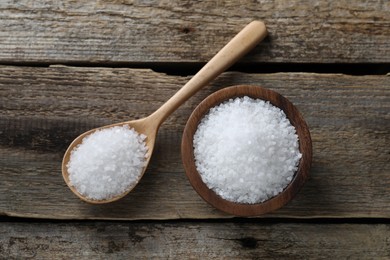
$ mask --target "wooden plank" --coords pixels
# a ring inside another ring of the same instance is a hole
[[[181,222],[176,224],[170,223],[124,223],[98,222],[88,223],[0,223],[0,254],[7,259],[33,258],[44,259],[72,258],[83,259],[131,258],[191,259],[317,259],[335,258],[340,259],[390,259],[390,254],[390,226],[386,224],[367,225],[363,224],[334,224],[276,223],[201,223]]]
[[[84,131],[102,125],[146,116],[155,110],[187,81],[189,77],[171,76],[147,70],[116,68],[87,68],[58,66],[45,68],[2,66],[0,73],[0,215],[61,219],[166,219],[189,218],[212,218],[231,217],[217,211],[199,198],[186,179],[181,163],[180,150],[181,135],[187,119],[197,104],[209,94],[224,87],[237,84],[256,84],[275,90],[290,99],[303,114],[311,130],[314,156],[311,178],[295,199],[285,207],[264,217],[312,218],[323,217],[361,217],[390,218],[390,180],[388,176],[390,169],[390,147],[389,143],[390,115],[390,76],[357,76],[297,73],[258,74],[225,73],[179,108],[161,127],[158,137],[155,152],[145,176],[133,192],[120,201],[106,205],[90,205],[81,201],[69,191],[61,176],[60,167],[63,154],[72,139]]]
[[[322,1],[318,0],[262,1],[237,0],[215,1],[136,1],[124,0],[74,2],[70,0],[60,1],[50,1],[6,0],[0,6],[0,60],[1,64],[30,62],[49,63],[133,63],[156,62],[205,62],[243,27],[254,18],[266,21],[270,36],[244,61],[259,62],[351,63],[390,63],[390,1],[360,0]]]

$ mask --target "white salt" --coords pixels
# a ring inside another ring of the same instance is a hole
[[[146,164],[146,158],[147,148],[145,142],[146,136],[140,134],[127,126],[117,126],[99,130],[85,137],[82,141],[71,153],[69,162],[67,165],[70,183],[78,192],[89,199],[96,200],[109,199],[121,194],[134,186],[138,181]]]
[[[243,97],[230,100],[210,109],[209,113],[202,119],[194,136],[193,144],[194,148],[195,163],[204,183],[221,197],[229,201],[249,204],[260,203],[280,193],[291,181],[296,171],[301,155],[299,151],[298,137],[295,129],[291,124],[282,110],[262,100]]]

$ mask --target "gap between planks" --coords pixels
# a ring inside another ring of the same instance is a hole
[[[361,63],[357,64],[349,63],[275,63],[250,62],[237,62],[237,63],[225,71],[255,74],[286,73],[305,73],[328,74],[341,74],[357,76],[372,75],[385,75],[390,72],[390,63]],[[39,63],[29,62],[2,62],[0,66],[40,67],[57,67],[66,66],[76,67],[117,68],[140,69],[150,69],[158,73],[162,73],[173,76],[191,76],[198,72],[205,64],[200,62],[169,62],[171,63],[155,62],[132,63],[126,62],[106,62],[102,63],[80,62],[65,62],[52,64],[43,62]]]

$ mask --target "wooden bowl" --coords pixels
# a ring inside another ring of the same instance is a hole
[[[216,208],[227,213],[239,216],[255,216],[267,213],[278,209],[290,201],[297,194],[308,178],[312,159],[312,146],[310,134],[307,124],[295,106],[287,99],[276,92],[257,86],[250,86],[240,85],[226,88],[218,91],[209,96],[200,103],[195,109],[188,120],[184,130],[181,147],[182,159],[187,177],[193,187],[204,200]],[[193,137],[201,120],[209,111],[209,109],[219,104],[232,98],[247,96],[253,98],[268,101],[273,105],[283,110],[293,126],[295,127],[299,140],[299,149],[302,155],[298,167],[297,171],[288,186],[279,194],[261,203],[253,204],[235,203],[224,199],[206,186],[196,168],[193,147]]]

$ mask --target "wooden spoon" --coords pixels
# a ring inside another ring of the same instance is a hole
[[[106,203],[115,201],[123,197],[127,194],[135,187],[138,182],[136,182],[123,193],[117,196],[103,200],[92,200],[79,193],[69,182],[69,174],[67,170],[67,165],[69,161],[71,152],[77,145],[81,144],[84,137],[100,129],[116,126],[128,125],[136,130],[140,134],[146,135],[146,144],[148,148],[147,159],[147,164],[149,163],[153,150],[158,129],[164,120],[182,104],[199,90],[206,85],[233,64],[257,45],[267,34],[266,28],[263,22],[258,21],[254,21],[249,24],[228,43],[186,84],[172,97],[156,111],[148,117],[142,119],[114,124],[94,129],[86,132],[77,137],[70,145],[65,153],[62,164],[62,174],[65,181],[71,190],[81,199],[89,203],[98,204]],[[147,168],[145,166],[140,177],[141,178]]]
[[[182,159],[187,176],[192,186],[204,200],[216,208],[227,213],[239,216],[254,216],[264,214],[275,210],[281,207],[290,201],[298,192],[308,178],[312,159],[312,146],[310,134],[308,127],[306,123],[296,107],[286,98],[276,92],[257,86],[233,86],[218,91],[210,95],[198,105],[189,118],[183,133],[181,150],[182,154]],[[284,111],[287,117],[296,130],[299,141],[299,147],[302,157],[299,162],[298,169],[290,183],[281,193],[261,203],[251,204],[235,203],[224,199],[218,195],[203,182],[201,176],[196,168],[193,147],[193,141],[194,135],[202,118],[209,112],[210,108],[214,107],[232,98],[247,96],[256,99],[261,99],[269,102]]]

